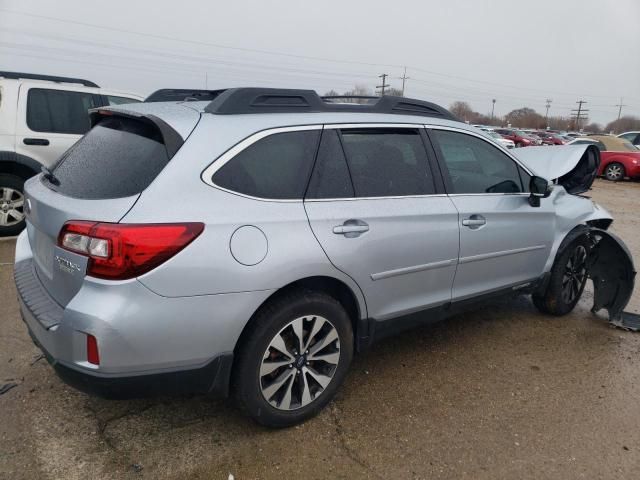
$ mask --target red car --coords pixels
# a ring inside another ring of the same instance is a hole
[[[640,150],[633,145],[627,140],[621,138],[609,136],[591,136],[584,138],[579,138],[569,143],[572,144],[582,144],[589,143],[594,144],[600,149],[601,161],[598,175],[604,175],[608,180],[615,181],[620,181],[626,177],[633,178],[640,178]]]
[[[505,138],[513,141],[516,147],[522,147],[539,145],[542,143],[541,140],[536,141],[531,137],[525,133],[519,130],[511,129],[504,129],[499,129],[493,130],[498,133]]]
[[[567,142],[552,133],[546,132],[534,132],[534,135],[538,136],[542,141],[544,145],[563,145]]]

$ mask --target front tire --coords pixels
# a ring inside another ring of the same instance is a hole
[[[0,174],[0,237],[11,236],[19,234],[25,228],[24,197],[24,180],[17,176],[6,174]]]
[[[591,248],[591,243],[587,237],[581,236],[576,239],[565,248],[556,259],[550,273],[549,281],[544,294],[533,294],[532,299],[535,306],[543,313],[558,316],[565,315],[572,311],[579,300],[585,287],[588,278],[587,263]]]
[[[607,180],[614,181],[619,181],[623,180],[626,174],[624,166],[621,163],[614,162],[606,166],[604,174]]]
[[[238,360],[233,372],[234,394],[241,407],[258,423],[271,427],[285,427],[297,424],[315,415],[330,401],[345,378],[353,356],[353,335],[350,318],[340,303],[327,294],[305,290],[299,290],[282,296],[272,301],[260,310],[253,322],[253,328],[243,340],[237,352]]]

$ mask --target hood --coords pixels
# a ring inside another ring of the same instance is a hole
[[[580,194],[589,190],[597,174],[600,163],[600,153],[597,147],[593,145],[582,144],[578,145],[531,147],[518,150],[513,154],[536,175],[546,179],[554,181],[563,186],[569,194]]]

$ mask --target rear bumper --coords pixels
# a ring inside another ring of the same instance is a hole
[[[175,395],[195,393],[206,394],[215,394],[224,397],[228,396],[231,370],[233,362],[233,354],[224,354],[217,357],[201,368],[163,373],[123,377],[115,377],[101,376],[70,367],[56,360],[39,342],[27,324],[28,331],[35,345],[39,347],[58,376],[67,384],[78,390],[88,394],[110,399],[125,399],[149,397],[163,395]]]

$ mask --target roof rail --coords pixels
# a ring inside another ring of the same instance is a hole
[[[81,84],[88,87],[92,87],[99,88],[98,85],[93,82],[87,80],[75,78],[45,75],[37,74],[14,72],[6,72],[0,71],[0,76],[9,79],[23,79],[42,80],[60,83],[76,83]]]
[[[154,92],[144,100],[145,103],[156,102],[185,101],[210,101],[215,99],[220,94],[225,91],[224,89],[218,90],[179,89],[161,89]]]
[[[229,114],[278,113],[343,112],[378,113],[438,117],[453,120],[457,120],[449,111],[440,106],[433,103],[420,100],[394,96],[370,97],[365,98],[377,101],[365,104],[342,103],[326,101],[313,90],[261,88],[236,88],[223,91],[205,107],[205,112],[222,115]],[[339,97],[326,97],[326,100],[331,100]],[[357,98],[348,95],[341,98]]]

